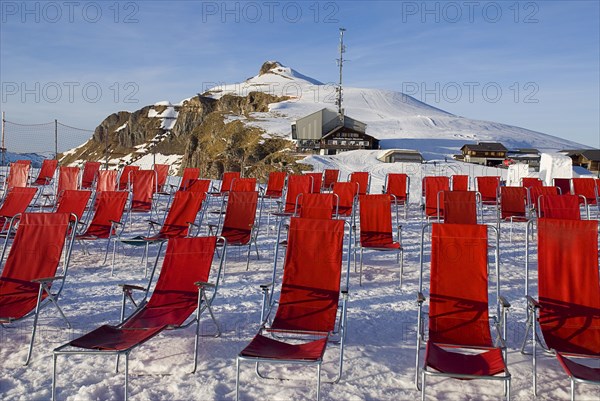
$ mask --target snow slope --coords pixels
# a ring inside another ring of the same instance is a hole
[[[383,149],[397,148],[414,149],[421,151],[426,159],[437,159],[459,153],[460,147],[466,143],[474,143],[480,141],[497,141],[502,143],[508,148],[536,148],[542,151],[554,151],[573,148],[587,148],[574,142],[518,127],[487,121],[474,120],[452,114],[428,105],[402,93],[385,90],[375,89],[344,87],[343,92],[343,105],[346,115],[366,123],[368,134],[380,139],[380,144]],[[278,96],[288,96],[292,99],[283,102],[271,104],[268,113],[254,113],[248,123],[265,129],[269,134],[286,137],[291,135],[290,125],[297,119],[326,107],[335,110],[336,86],[331,84],[322,84],[287,67],[277,64],[270,71],[248,79],[244,82],[218,86],[207,92],[217,99],[224,94],[234,94],[244,96],[253,91],[262,91]]]

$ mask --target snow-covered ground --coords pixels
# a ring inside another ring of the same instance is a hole
[[[357,274],[351,273],[347,342],[345,352],[343,376],[339,384],[322,384],[322,400],[416,400],[420,396],[413,386],[415,348],[416,306],[421,228],[421,213],[417,204],[411,204],[407,220],[402,219],[405,265],[404,286],[398,287],[399,269],[391,254],[366,251],[363,285],[359,287]],[[132,352],[130,358],[130,400],[235,400],[235,357],[257,331],[260,317],[261,295],[259,285],[269,281],[272,269],[275,232],[267,233],[267,220],[264,213],[259,239],[260,261],[253,256],[246,272],[245,249],[229,249],[225,276],[213,307],[224,334],[219,338],[202,337],[198,353],[199,369],[191,375],[194,328],[164,332]],[[31,327],[31,318],[0,331],[0,392],[2,400],[48,400],[50,396],[52,364],[52,349],[102,324],[118,323],[121,298],[119,283],[145,285],[144,270],[141,264],[141,249],[130,247],[119,249],[114,277],[102,262],[103,243],[91,247],[91,255],[85,255],[79,245],[75,247],[67,280],[60,302],[73,327],[67,330],[51,306],[42,312],[32,361],[28,367],[23,366]],[[524,226],[517,223],[512,243],[508,242],[507,227],[503,226],[500,246],[503,293],[512,304],[508,320],[509,367],[512,377],[512,400],[534,400],[531,390],[531,359],[519,352],[525,329],[524,271]],[[124,375],[114,373],[114,357],[99,356],[89,357],[59,357],[57,400],[122,400]],[[302,380],[285,382],[257,379],[252,364],[243,364],[241,374],[241,400],[296,400],[315,399],[315,370],[276,365],[280,374]],[[427,400],[502,400],[502,387],[492,382],[428,379]],[[538,368],[538,400],[567,400],[569,396],[569,381],[553,357],[541,356]],[[336,160],[314,157],[310,159],[319,167],[361,168],[362,162],[353,158],[354,165],[342,155]],[[425,165],[426,173],[471,173],[468,165],[438,163]],[[414,165],[397,163],[382,166],[380,171],[373,171],[372,193],[379,193],[382,176],[394,166],[397,172],[415,169]],[[580,385],[577,391],[577,400],[594,401],[600,399],[600,388]],[[128,238],[146,231],[145,216],[136,216],[123,235]],[[331,346],[325,356],[324,375],[333,376],[337,354],[336,346]],[[202,332],[211,333],[212,326],[208,317],[203,318]],[[414,170],[413,180],[417,181],[421,172]],[[494,222],[488,212],[486,222]],[[535,252],[532,260],[535,271],[536,259]]]

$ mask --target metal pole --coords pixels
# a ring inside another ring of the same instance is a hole
[[[347,30],[343,28],[339,28],[340,36],[340,43],[339,47],[340,57],[338,61],[339,67],[339,78],[338,97],[337,101],[338,105],[338,111],[340,120],[343,122],[343,114],[342,101],[343,97],[342,92],[342,83],[343,61],[344,61],[343,56],[345,52],[345,47],[343,43],[343,39],[344,33]]]
[[[55,130],[54,134],[55,138],[55,159],[58,159],[58,134],[57,119],[54,120],[55,124]]]
[[[3,110],[2,115],[2,123],[1,142],[1,148],[2,156],[1,165],[5,167],[5,155],[6,151],[5,144],[5,113]]]
[[[108,136],[108,129],[106,129],[105,132],[105,169],[108,170],[109,166],[109,158],[108,143],[109,145]]]

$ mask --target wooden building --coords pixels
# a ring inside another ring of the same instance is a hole
[[[453,156],[455,159],[470,163],[479,164],[486,166],[494,166],[501,165],[506,158],[506,155],[508,151],[506,147],[500,143],[494,142],[480,142],[476,144],[466,144],[461,147],[462,154]]]
[[[325,108],[297,120],[292,126],[292,139],[296,140],[296,147],[299,152],[317,152],[323,155],[331,155],[350,150],[365,149],[378,149],[379,145],[379,141],[366,133],[366,124],[347,116],[341,116],[336,112]]]

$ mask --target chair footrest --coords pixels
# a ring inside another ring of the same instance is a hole
[[[443,373],[461,375],[488,376],[493,376],[506,370],[501,348],[494,348],[473,354],[467,354],[458,352],[450,351],[428,341],[425,361],[426,365],[431,367]]]
[[[305,343],[293,344],[283,342],[258,334],[253,339],[240,353],[240,356],[247,357],[281,360],[294,360],[317,361],[322,359],[327,343],[327,337]]]

